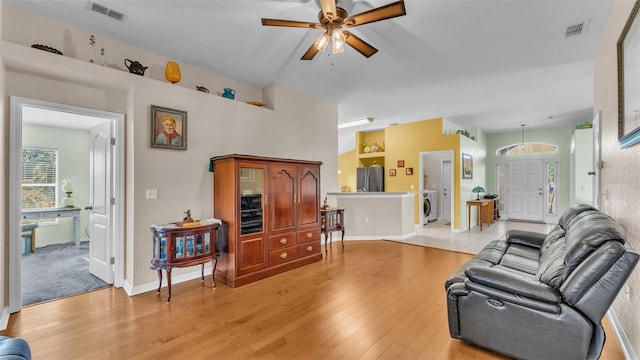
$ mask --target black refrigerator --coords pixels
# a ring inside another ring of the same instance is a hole
[[[357,192],[384,192],[384,167],[364,167],[362,168],[357,168]]]

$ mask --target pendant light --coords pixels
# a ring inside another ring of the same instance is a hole
[[[520,148],[520,152],[522,153],[525,152],[525,146],[524,133],[524,129],[526,124],[522,123],[524,124],[521,124],[521,134],[522,140]]]

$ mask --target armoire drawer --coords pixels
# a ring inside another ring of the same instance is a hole
[[[315,241],[310,243],[302,244],[297,246],[297,257],[300,258],[319,253],[321,252],[321,242],[319,241]]]
[[[269,252],[278,250],[294,246],[296,243],[296,233],[288,233],[270,237],[269,240],[269,246],[268,250]]]
[[[297,233],[297,244],[300,244],[308,242],[319,241],[321,238],[321,231],[319,227],[318,228],[314,228],[302,230]]]
[[[297,247],[289,247],[281,250],[273,251],[269,253],[269,266],[277,265],[291,261],[297,259]]]

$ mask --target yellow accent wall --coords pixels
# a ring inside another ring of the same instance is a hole
[[[383,130],[372,132],[362,132],[356,133],[356,149],[340,155],[338,163],[340,171],[339,180],[341,186],[349,186],[352,192],[356,189],[356,167],[369,166],[371,159],[375,158],[381,166],[385,166],[385,192],[420,191],[420,153],[425,152],[449,150],[453,150],[454,208],[453,224],[455,229],[466,228],[466,201],[474,197],[470,190],[477,185],[485,186],[486,181],[485,177],[484,162],[486,151],[482,143],[454,133],[450,129],[452,124],[441,118],[396,125],[387,127]],[[461,179],[461,151],[473,155],[474,169],[473,179]],[[370,145],[374,142],[384,145],[385,149],[383,153],[365,154],[363,150],[365,144]],[[420,209],[422,199],[421,195],[416,193],[414,223],[419,224]],[[413,168],[413,175],[406,175],[406,168]],[[398,160],[404,160],[404,168],[398,168]],[[396,176],[388,176],[391,169],[396,169]],[[445,125],[450,130],[445,133]]]

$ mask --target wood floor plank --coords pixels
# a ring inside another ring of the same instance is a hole
[[[235,289],[221,284],[214,290],[210,282],[190,281],[174,285],[172,303],[166,304],[166,287],[159,296],[154,291],[130,297],[121,289],[105,289],[56,301],[30,306],[11,316],[8,328],[2,335],[26,338],[31,347],[34,359],[146,359],[153,358],[176,359],[363,359],[505,359],[499,355],[449,337],[444,282],[452,272],[469,259],[471,255],[387,241],[355,241],[346,243],[344,252],[336,246],[319,262]],[[615,360],[625,358],[606,320],[607,341],[602,359]]]

